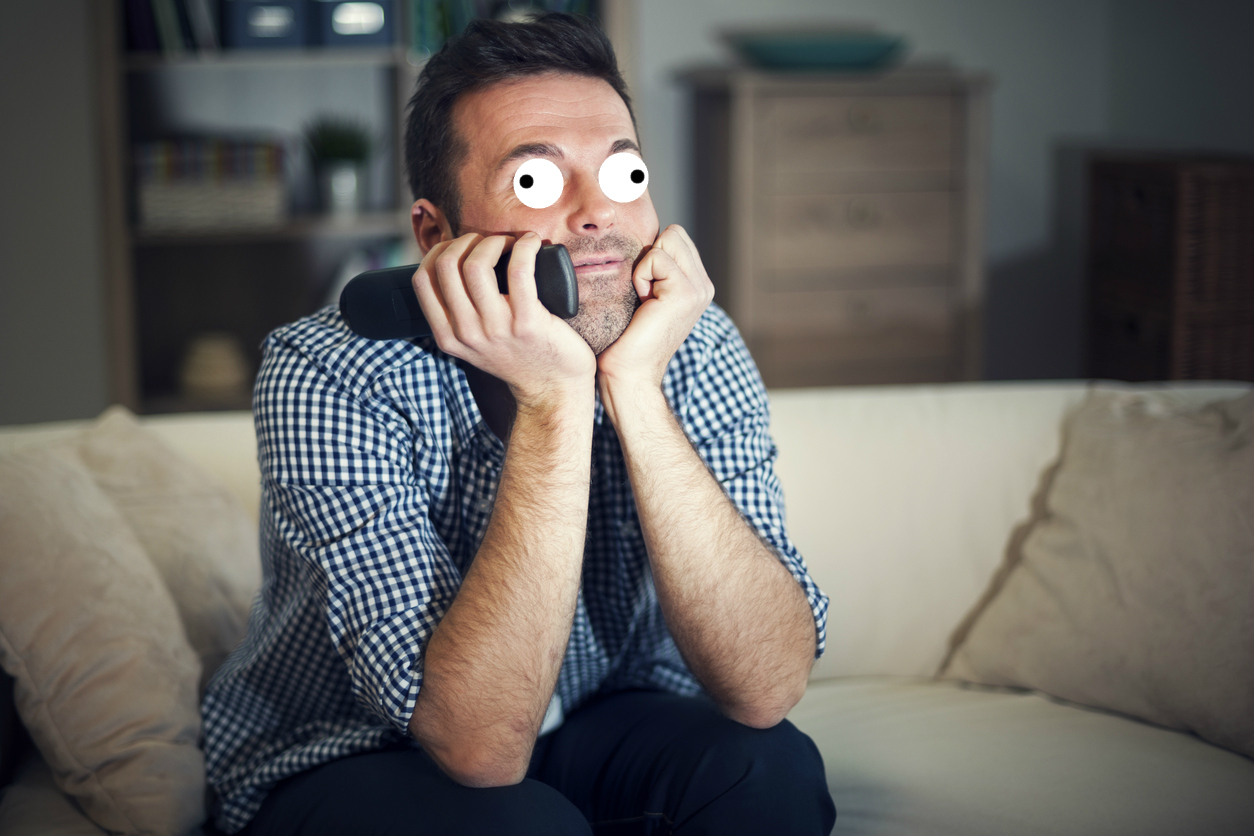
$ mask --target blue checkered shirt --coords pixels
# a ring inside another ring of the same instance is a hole
[[[264,583],[250,617],[247,636],[212,682],[203,704],[208,775],[218,797],[217,822],[228,833],[245,826],[278,780],[337,758],[403,740],[422,684],[424,647],[456,594],[488,525],[505,449],[482,419],[462,369],[429,340],[373,342],[353,336],[332,307],[271,333],[255,390],[254,411],[262,477],[261,536]],[[593,466],[581,591],[550,714],[574,710],[598,692],[641,687],[695,695],[701,688],[684,663],[662,618],[618,440],[598,402],[592,446]],[[728,494],[804,589],[816,620],[816,656],[824,647],[827,599],[813,582],[784,528],[782,493],[774,472],[766,392],[740,336],[724,312],[711,305],[670,363],[663,389],[690,440]]]

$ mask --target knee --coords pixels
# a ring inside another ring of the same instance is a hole
[[[558,791],[538,781],[527,779],[516,785],[478,790],[481,803],[477,803],[464,810],[463,826],[456,831],[465,836],[533,836],[593,836],[588,822],[576,807]]]
[[[707,793],[712,796],[710,802],[677,832],[685,834],[779,832],[828,836],[835,821],[835,809],[828,789],[821,755],[809,737],[786,720],[769,729],[754,729],[738,725],[707,748],[703,758]]]

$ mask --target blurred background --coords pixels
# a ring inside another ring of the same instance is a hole
[[[1254,115],[1254,1],[1232,0],[601,0],[543,4],[597,15],[615,43],[632,89],[658,217],[694,229],[724,305],[738,321],[773,387],[1027,378],[1242,376],[1251,334]],[[246,407],[260,340],[270,328],[327,304],[344,278],[360,269],[413,260],[398,153],[401,110],[423,58],[472,14],[525,14],[526,4],[400,0],[378,3],[223,0],[46,0],[7,4],[0,34],[0,424],[91,417],[115,401],[144,412]],[[1180,246],[1219,253],[1207,294],[1225,324],[1182,337],[1167,303],[1192,287]],[[1175,358],[1181,341],[1210,347],[1219,365],[1193,367]]]

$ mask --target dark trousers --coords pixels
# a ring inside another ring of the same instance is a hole
[[[344,758],[285,780],[273,790],[244,834],[251,836],[449,836],[457,834],[492,836],[589,836],[625,836],[635,834],[829,836],[837,814],[827,789],[821,756],[811,740],[786,721],[767,731],[749,728],[723,717],[708,700],[638,690],[604,697],[569,715],[561,728],[539,740],[526,779],[514,786],[480,789],[463,787],[447,777],[423,751],[406,745]]]

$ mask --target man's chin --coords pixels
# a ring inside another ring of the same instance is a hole
[[[617,340],[630,324],[635,311],[641,302],[630,284],[627,289],[630,293],[618,299],[598,300],[588,304],[581,303],[577,316],[568,321],[572,328],[588,343],[594,354],[599,355]]]

